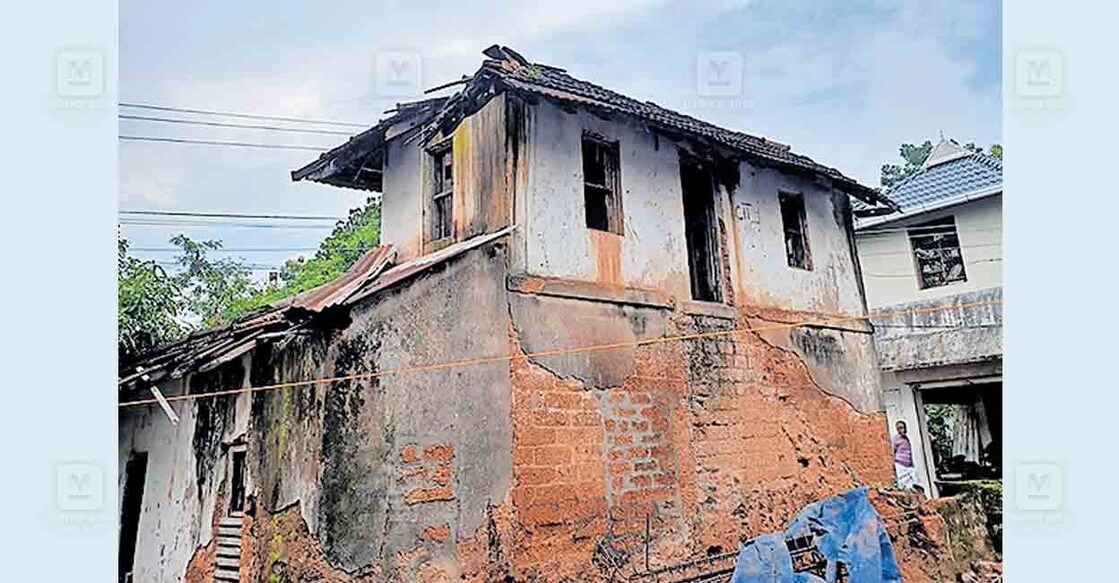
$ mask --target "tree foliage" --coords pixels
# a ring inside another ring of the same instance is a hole
[[[327,282],[342,274],[365,252],[379,245],[380,204],[378,199],[370,198],[365,205],[352,209],[346,220],[339,222],[310,258],[290,259],[282,266],[275,281],[255,281],[250,270],[240,259],[227,258],[213,259],[210,253],[222,249],[221,241],[196,241],[180,233],[170,240],[179,250],[175,261],[177,272],[171,275],[154,261],[145,261],[129,255],[127,241],[118,240],[118,352],[121,358],[128,358],[175,339],[197,326],[208,327],[225,325],[256,309]]]
[[[178,281],[154,261],[144,261],[128,255],[128,241],[118,240],[118,355],[122,358],[138,354],[175,339],[183,333],[184,327],[178,320],[180,291]]]
[[[882,187],[889,188],[919,171],[922,165],[931,152],[934,146],[929,139],[919,145],[904,143],[899,148],[899,154],[902,159],[902,164],[884,164],[881,168],[880,183]],[[990,155],[1001,159],[1003,150],[1001,144],[994,144],[985,152]],[[984,149],[970,142],[962,147],[976,153],[984,153]]]

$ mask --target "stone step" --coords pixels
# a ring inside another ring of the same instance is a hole
[[[235,571],[239,570],[239,558],[217,556],[215,559],[215,563],[218,568],[224,568]]]
[[[214,580],[217,581],[240,582],[239,571],[219,568],[214,571]]]
[[[239,558],[241,554],[241,550],[239,546],[229,545],[219,545],[216,548],[216,556],[220,557]]]
[[[219,519],[219,525],[230,525],[241,526],[243,517],[240,515],[233,515],[231,516],[224,516]]]
[[[241,531],[239,526],[237,527],[233,527],[219,526],[217,533],[219,537],[231,537],[240,538]]]

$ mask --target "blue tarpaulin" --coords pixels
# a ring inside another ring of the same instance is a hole
[[[809,583],[820,582],[835,583],[839,563],[844,565],[850,583],[888,583],[901,582],[901,577],[884,524],[868,500],[865,488],[857,488],[811,504],[803,509],[791,522],[785,531],[761,536],[744,543],[740,551],[731,583]],[[826,579],[809,573],[793,572],[793,560],[785,540],[814,536],[816,550],[827,560]]]

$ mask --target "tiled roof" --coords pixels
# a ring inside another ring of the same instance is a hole
[[[903,213],[925,207],[943,201],[999,187],[1002,183],[1002,159],[982,153],[975,153],[933,165],[916,173],[890,188],[886,194],[901,207]]]
[[[760,137],[724,128],[660,106],[652,102],[638,100],[571,76],[561,69],[547,65],[529,62],[512,49],[495,45],[483,52],[487,57],[482,66],[465,84],[462,90],[447,100],[429,128],[448,132],[465,117],[476,111],[493,96],[505,90],[584,107],[606,113],[632,116],[664,131],[707,141],[771,165],[808,172],[831,179],[837,188],[873,205],[893,206],[874,189],[859,183],[836,169],[820,164],[805,156],[791,151],[789,146]],[[312,175],[310,166],[292,173],[295,180],[306,178],[326,182],[335,175],[329,169],[338,165],[329,160],[362,144],[356,140],[330,152],[317,162],[316,170],[327,168],[328,172]]]

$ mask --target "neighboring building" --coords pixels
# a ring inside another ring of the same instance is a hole
[[[401,105],[390,117],[293,173],[293,179],[382,192],[382,247],[368,253],[341,278],[221,329],[199,333],[122,367],[122,401],[142,400],[149,388],[135,365],[168,396],[184,395],[174,426],[154,404],[122,406],[120,420],[122,570],[131,569],[137,581],[228,579],[295,581],[412,579],[519,580],[594,580],[736,550],[740,538],[780,529],[803,504],[857,485],[888,485],[893,480],[875,353],[855,248],[851,196],[869,205],[890,205],[874,191],[773,141],[725,129],[615,93],[495,46],[482,66],[454,96]]]
[[[914,453],[914,464],[920,481],[930,495],[953,490],[968,479],[1001,476],[1002,362],[1001,258],[1002,159],[970,151],[949,140],[942,140],[931,152],[920,171],[890,188],[887,195],[901,207],[902,213],[857,220],[856,233],[869,307],[877,316],[873,321],[892,435],[897,420],[906,420]],[[935,455],[928,413],[935,411],[939,420],[947,414],[955,432],[940,442],[940,456]],[[951,305],[966,305],[962,310],[937,310]]]

